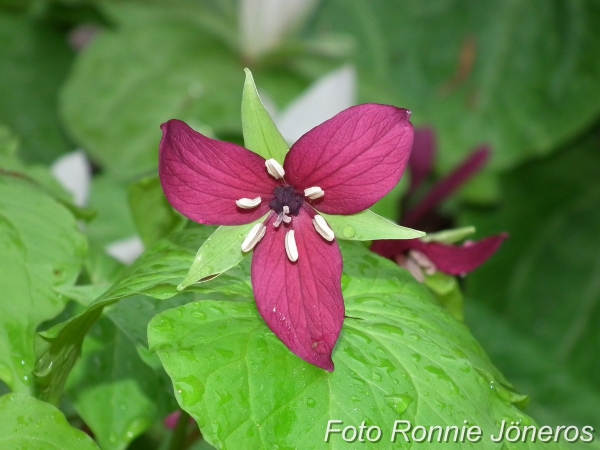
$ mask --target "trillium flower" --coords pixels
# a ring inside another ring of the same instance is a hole
[[[475,242],[468,241],[463,245],[452,245],[474,231],[472,227],[431,234],[424,238],[405,240],[380,240],[372,245],[371,250],[382,256],[393,260],[406,269],[420,282],[425,282],[425,275],[432,275],[439,271],[447,274],[464,276],[484,263],[498,250],[508,235],[504,233]],[[452,195],[484,167],[490,156],[490,150],[486,145],[474,150],[457,168],[431,188],[419,202],[405,214],[401,221],[403,225],[430,230],[435,221],[435,210],[441,203]],[[413,197],[432,170],[435,157],[435,136],[433,130],[426,128],[415,131],[414,143],[408,165],[411,176],[411,181],[408,193],[403,203],[410,204]]]
[[[162,125],[163,137],[160,145],[159,172],[163,188],[169,202],[186,217],[201,224],[235,226],[254,224],[241,243],[243,253],[253,252],[251,278],[258,311],[269,327],[290,350],[305,361],[333,372],[332,352],[340,333],[345,313],[341,288],[342,258],[328,215],[353,215],[363,212],[387,194],[399,181],[409,158],[413,137],[409,111],[386,105],[364,104],[347,109],[303,135],[282,159],[266,158],[235,144],[214,140],[195,131],[181,121],[171,120]]]
[[[462,276],[474,270],[490,258],[499,248],[508,235],[504,233],[499,235],[486,238],[476,242],[467,242],[461,246],[420,239],[414,239],[398,241],[376,241],[370,249],[382,256],[393,260],[406,269],[420,282],[424,282],[426,275],[432,275],[439,271],[451,275],[458,275]]]

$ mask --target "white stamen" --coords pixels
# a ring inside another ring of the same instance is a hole
[[[250,209],[254,208],[260,204],[261,202],[261,197],[257,197],[253,199],[246,198],[242,198],[236,201],[237,206],[244,209]]]
[[[256,245],[264,236],[266,231],[266,227],[261,223],[256,223],[252,228],[244,240],[241,246],[241,250],[244,252],[248,252],[253,249]]]
[[[289,214],[290,211],[288,206],[286,204],[282,209],[284,214],[287,214],[285,215]]]
[[[324,196],[324,192],[320,187],[316,186],[312,187],[311,187],[304,190],[304,195],[310,199],[317,199]]]
[[[333,231],[329,226],[323,217],[319,215],[315,215],[312,221],[315,228],[318,233],[325,239],[329,241],[333,241],[335,235]]]
[[[408,256],[416,262],[423,270],[427,275],[433,275],[436,273],[437,269],[434,263],[423,253],[417,250],[409,250]]]
[[[425,277],[423,273],[422,269],[416,261],[408,256],[405,260],[402,266],[410,272],[416,280],[422,283],[425,281]]]
[[[265,161],[265,165],[269,174],[276,179],[282,179],[285,174],[285,172],[282,166],[274,159],[269,159]]]
[[[290,223],[292,219],[292,218],[286,215],[283,215],[282,218],[283,222],[288,223]]]
[[[298,251],[294,235],[294,230],[290,230],[286,233],[285,240],[285,247],[287,255],[291,262],[296,262],[298,259]]]

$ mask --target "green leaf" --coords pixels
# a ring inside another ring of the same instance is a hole
[[[176,212],[168,202],[161,187],[159,176],[150,176],[129,185],[128,194],[128,202],[134,224],[145,246],[150,246],[176,229],[181,229],[186,222],[185,218]]]
[[[36,336],[35,341],[36,366],[35,375],[36,384],[42,398],[53,403],[57,402],[60,397],[65,381],[79,354],[84,337],[101,315],[104,308],[124,298],[140,294],[151,296],[160,299],[166,299],[178,294],[177,286],[184,277],[193,261],[196,250],[207,237],[213,229],[208,227],[199,227],[171,234],[146,252],[133,264],[123,272],[118,281],[81,314]],[[249,268],[239,265],[227,273],[208,283],[198,284],[190,287],[188,291],[201,293],[214,292],[236,295],[251,295],[251,288],[248,279]]]
[[[77,411],[92,431],[101,448],[105,450],[124,450],[130,442],[146,430],[154,423],[169,414],[174,407],[170,399],[168,379],[162,379],[141,360],[132,341],[114,326],[108,318],[102,318],[96,325],[84,343],[81,358],[75,366],[66,388],[67,395],[72,401]]]
[[[369,210],[351,215],[331,215],[320,213],[326,220],[334,232],[337,239],[352,240],[358,240],[362,241],[367,240],[392,239],[411,239],[423,237],[426,233],[400,226],[389,220],[376,214]]]
[[[596,431],[600,428],[600,420],[597,413],[600,400],[600,391],[592,383],[573,374],[569,364],[559,360],[551,350],[541,345],[525,333],[519,332],[505,320],[480,302],[470,299],[466,304],[466,320],[475,337],[479,340],[494,362],[500,365],[515,385],[529,393],[531,400],[527,408],[528,412],[540,422],[552,426],[571,424],[579,426],[593,426]],[[583,443],[571,444],[576,448],[595,450],[600,449],[600,444],[597,440],[593,443]]]
[[[468,0],[449,0],[432,2],[399,2],[395,0],[335,0],[324,3],[314,28],[348,33],[356,38],[356,59],[360,77],[361,101],[391,103],[412,109],[414,123],[431,125],[436,129],[439,145],[440,166],[446,171],[462,160],[478,145],[488,142],[493,150],[492,168],[505,168],[553,151],[559,143],[566,142],[588,127],[597,119],[600,109],[596,94],[600,88],[600,60],[596,56],[600,50],[600,9],[595,1],[572,2],[539,0],[523,1],[498,1],[490,4]]]
[[[103,33],[79,56],[61,94],[61,110],[67,127],[73,136],[97,162],[121,179],[155,170],[158,159],[158,146],[161,137],[160,124],[176,117],[205,134],[237,132],[241,128],[239,112],[239,95],[241,79],[238,63],[226,46],[207,31],[203,31],[190,17],[186,20],[165,15],[163,19],[139,20],[136,14],[143,15],[143,8],[134,8],[129,22],[116,30]]]
[[[600,292],[599,288],[600,268],[597,250],[600,246],[600,209],[600,189],[597,182],[597,175],[600,171],[600,155],[598,151],[598,131],[590,137],[547,160],[525,166],[501,178],[505,197],[501,207],[485,213],[475,210],[463,214],[462,222],[475,224],[480,234],[492,234],[499,231],[507,231],[511,235],[497,255],[467,278],[467,294],[482,303],[506,320],[506,325],[559,363],[562,371],[576,384],[589,385],[594,390],[596,398],[600,393],[598,346],[600,339]],[[524,368],[514,367],[518,360],[525,366],[529,366],[529,356],[519,360],[515,355],[514,361],[505,370],[518,371],[525,385],[560,386],[563,393],[575,388],[557,380],[552,369],[541,376],[539,370],[528,373]],[[586,396],[578,395],[573,399],[563,394],[553,400],[549,391],[544,401],[552,400],[554,411],[564,410],[564,423],[578,416],[575,409],[590,408],[579,403]],[[492,336],[481,337],[488,343]]]
[[[52,406],[27,395],[12,393],[0,397],[0,446],[5,449],[48,450],[93,450],[98,448],[89,436],[84,432],[71,427],[61,412]]]
[[[0,175],[0,246],[2,256],[0,260],[0,290],[3,299],[0,303],[0,379],[16,391],[29,392],[32,386],[31,373],[34,361],[33,338],[36,328],[43,322],[52,318],[60,312],[66,304],[66,300],[52,289],[56,287],[72,285],[78,276],[86,250],[86,243],[72,214],[63,206],[32,183],[16,176]]]
[[[256,223],[263,222],[266,216],[265,216],[249,224],[238,226],[222,226],[216,229],[212,235],[202,244],[196,255],[187,275],[179,285],[177,289],[182,290],[204,278],[214,275],[220,274],[237,265],[248,254],[241,251],[241,245],[250,230]]]
[[[328,420],[336,418],[357,427],[363,421],[381,426],[388,440],[394,421],[401,417],[416,424],[457,425],[466,420],[481,427],[489,443],[489,433],[496,433],[501,419],[520,420],[527,425],[532,421],[510,402],[522,401],[522,397],[514,394],[465,327],[442,310],[426,288],[415,281],[407,272],[358,245],[343,245],[346,279],[342,282],[346,304],[346,318],[340,339],[333,354],[336,371],[328,373],[299,359],[284,346],[265,325],[252,301],[239,303],[211,301],[196,302],[166,311],[153,318],[148,327],[150,345],[159,355],[174,384],[179,404],[197,420],[207,441],[220,448],[316,447],[322,444]],[[336,434],[332,440],[338,446],[344,443]]]
[[[245,147],[266,159],[274,159],[282,165],[289,149],[288,145],[271,118],[260,99],[251,73],[249,69],[245,69],[246,77],[244,85],[242,100],[242,123]]]
[[[85,230],[91,242],[99,247],[103,247],[113,242],[133,236],[136,232],[131,213],[127,201],[127,185],[111,176],[103,174],[93,178],[92,181],[90,194],[89,207],[97,213],[94,219],[88,225]]]
[[[0,156],[4,157],[8,157],[15,156],[17,153],[19,145],[19,141],[17,137],[13,134],[9,127],[4,125],[0,124]]]
[[[22,136],[21,142],[22,154],[26,162],[37,162],[50,163],[70,148],[66,140],[58,119],[57,108],[57,91],[68,71],[72,57],[67,45],[66,37],[48,25],[5,13],[0,13],[0,61],[2,61],[2,77],[0,81],[0,122],[10,126],[16,134]]]
[[[93,211],[83,209],[74,205],[73,198],[61,185],[48,169],[48,167],[37,164],[27,164],[22,161],[20,140],[8,128],[0,126],[0,174],[18,177],[27,180],[44,192],[53,197],[71,211],[78,219],[89,220],[93,217]]]

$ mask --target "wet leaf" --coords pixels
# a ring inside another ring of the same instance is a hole
[[[0,290],[2,297],[0,305],[0,378],[14,390],[20,392],[30,392],[32,388],[31,372],[34,364],[33,341],[34,332],[43,321],[51,319],[65,307],[66,299],[52,289],[72,285],[78,276],[86,250],[86,244],[73,215],[62,205],[32,182],[15,175],[0,174],[0,277]]]
[[[497,231],[508,231],[512,236],[492,260],[467,277],[467,294],[504,319],[505,325],[526,340],[546,358],[556,364],[575,385],[587,386],[595,392],[590,398],[600,395],[598,348],[600,340],[600,292],[599,287],[600,267],[597,250],[600,246],[600,191],[596,175],[600,172],[599,136],[597,131],[592,135],[549,159],[525,166],[501,178],[505,199],[501,206],[485,214],[475,209],[464,214],[462,220],[475,225],[481,234],[491,234]],[[533,368],[530,355],[522,358],[512,355],[498,361],[506,371],[516,375],[523,385],[552,386],[551,391],[556,391],[556,397],[550,392],[542,392],[541,402],[552,403],[555,417],[563,417],[562,422],[567,423],[581,416],[575,409],[587,409],[569,398],[570,382],[558,383],[554,369],[542,372]],[[493,329],[480,328],[478,334],[484,343],[495,340]]]
[[[381,426],[388,441],[394,421],[400,417],[415,424],[456,425],[466,420],[481,427],[486,435],[498,431],[497,423],[507,417],[528,424],[532,421],[510,402],[522,397],[503,395],[510,387],[463,325],[445,313],[425,287],[414,281],[408,273],[389,262],[373,255],[360,245],[344,245],[345,275],[352,280],[362,278],[361,284],[343,283],[347,315],[341,337],[333,355],[336,371],[329,373],[307,363],[292,354],[265,325],[252,301],[239,303],[212,301],[195,302],[159,314],[149,324],[149,344],[159,355],[174,384],[177,400],[198,422],[207,441],[220,448],[314,447],[322,444],[328,420],[334,418],[358,426],[363,421]],[[334,446],[345,444],[338,434],[330,439]],[[490,380],[503,388],[490,390]]]
[[[91,438],[82,431],[72,428],[59,410],[48,404],[29,396],[22,394],[11,393],[0,397],[0,446],[5,449],[48,450],[93,450],[98,448]]]
[[[541,345],[525,333],[518,331],[509,323],[480,302],[470,299],[466,304],[466,320],[475,336],[486,350],[495,363],[501,367],[506,375],[518,388],[530,394],[530,402],[527,407],[527,412],[539,422],[553,427],[568,424],[580,426],[592,426],[597,431],[600,427],[597,406],[600,402],[600,391],[590,381],[573,374],[570,365],[556,358],[548,348]],[[573,448],[593,450],[600,449],[600,444],[596,441],[592,443],[572,443]]]
[[[112,324],[108,318],[104,317],[97,323],[84,343],[81,356],[74,368],[66,388],[67,397],[72,401],[77,411],[92,431],[101,448],[105,450],[121,450],[126,448],[130,442],[146,430],[154,423],[167,415],[174,407],[170,401],[168,380],[161,377],[141,360],[132,341]]]
[[[85,336],[101,315],[104,308],[124,298],[140,294],[146,295],[163,300],[178,294],[177,286],[187,272],[193,260],[196,250],[214,229],[207,227],[199,227],[172,234],[167,238],[160,241],[145,253],[131,266],[124,271],[117,282],[87,308],[83,313],[36,336],[35,342],[36,366],[36,384],[42,398],[51,402],[58,402],[66,379],[75,362]],[[243,265],[235,268],[211,282],[189,287],[189,292],[217,292],[227,294],[251,295],[251,287],[246,279],[250,269]]]

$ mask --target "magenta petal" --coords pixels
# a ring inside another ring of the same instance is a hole
[[[371,251],[385,258],[394,260],[396,256],[404,253],[424,243],[418,239],[407,239],[405,240],[380,240],[374,241],[370,248]]]
[[[508,235],[504,233],[499,235],[486,238],[479,241],[465,244],[461,246],[450,245],[433,242],[429,243],[424,242],[419,239],[403,240],[398,240],[392,241],[388,240],[375,242],[371,248],[372,251],[382,256],[392,259],[397,255],[413,250],[417,250],[426,255],[434,264],[439,271],[453,275],[463,275],[474,270],[488,260],[499,248]]]
[[[468,243],[461,246],[456,246],[437,243],[427,243],[421,250],[436,266],[442,272],[453,275],[463,275],[474,270],[488,260],[500,247],[502,243],[508,236],[507,233],[495,236],[489,237],[476,242]]]
[[[331,372],[334,368],[331,355],[340,333],[344,318],[344,304],[341,290],[342,258],[337,242],[326,242],[314,229],[309,212],[304,207],[298,216],[293,219],[290,228],[283,225],[275,229],[271,223],[267,223],[267,231],[265,236],[255,249],[252,262],[252,283],[258,309],[261,315],[269,327],[290,350],[305,361]],[[286,254],[284,239],[289,228],[294,230],[299,257],[296,263],[291,263]]]
[[[177,410],[166,417],[163,422],[166,428],[171,429],[175,429],[181,415],[181,411]]]
[[[193,130],[182,121],[171,120],[162,125],[163,137],[160,144],[159,171],[162,186],[166,196],[173,207],[190,219],[200,223],[211,225],[237,225],[249,223],[259,218],[269,211],[268,203],[273,197],[273,192],[278,183],[268,175],[263,158],[238,145],[211,139]],[[251,198],[262,197],[262,204],[251,210],[238,208],[235,201],[242,198]]]
[[[416,190],[432,171],[435,155],[436,148],[435,135],[434,131],[430,128],[415,129],[413,145],[408,164],[411,178],[410,189],[411,193]]]
[[[286,181],[292,185],[299,191],[316,185],[325,191],[325,196],[315,202],[318,209],[329,214],[354,214],[370,207],[396,186],[403,173],[409,157],[413,139],[413,128],[409,120],[410,112],[396,107],[376,104],[366,104],[349,108],[303,135],[291,148],[285,160]]]

